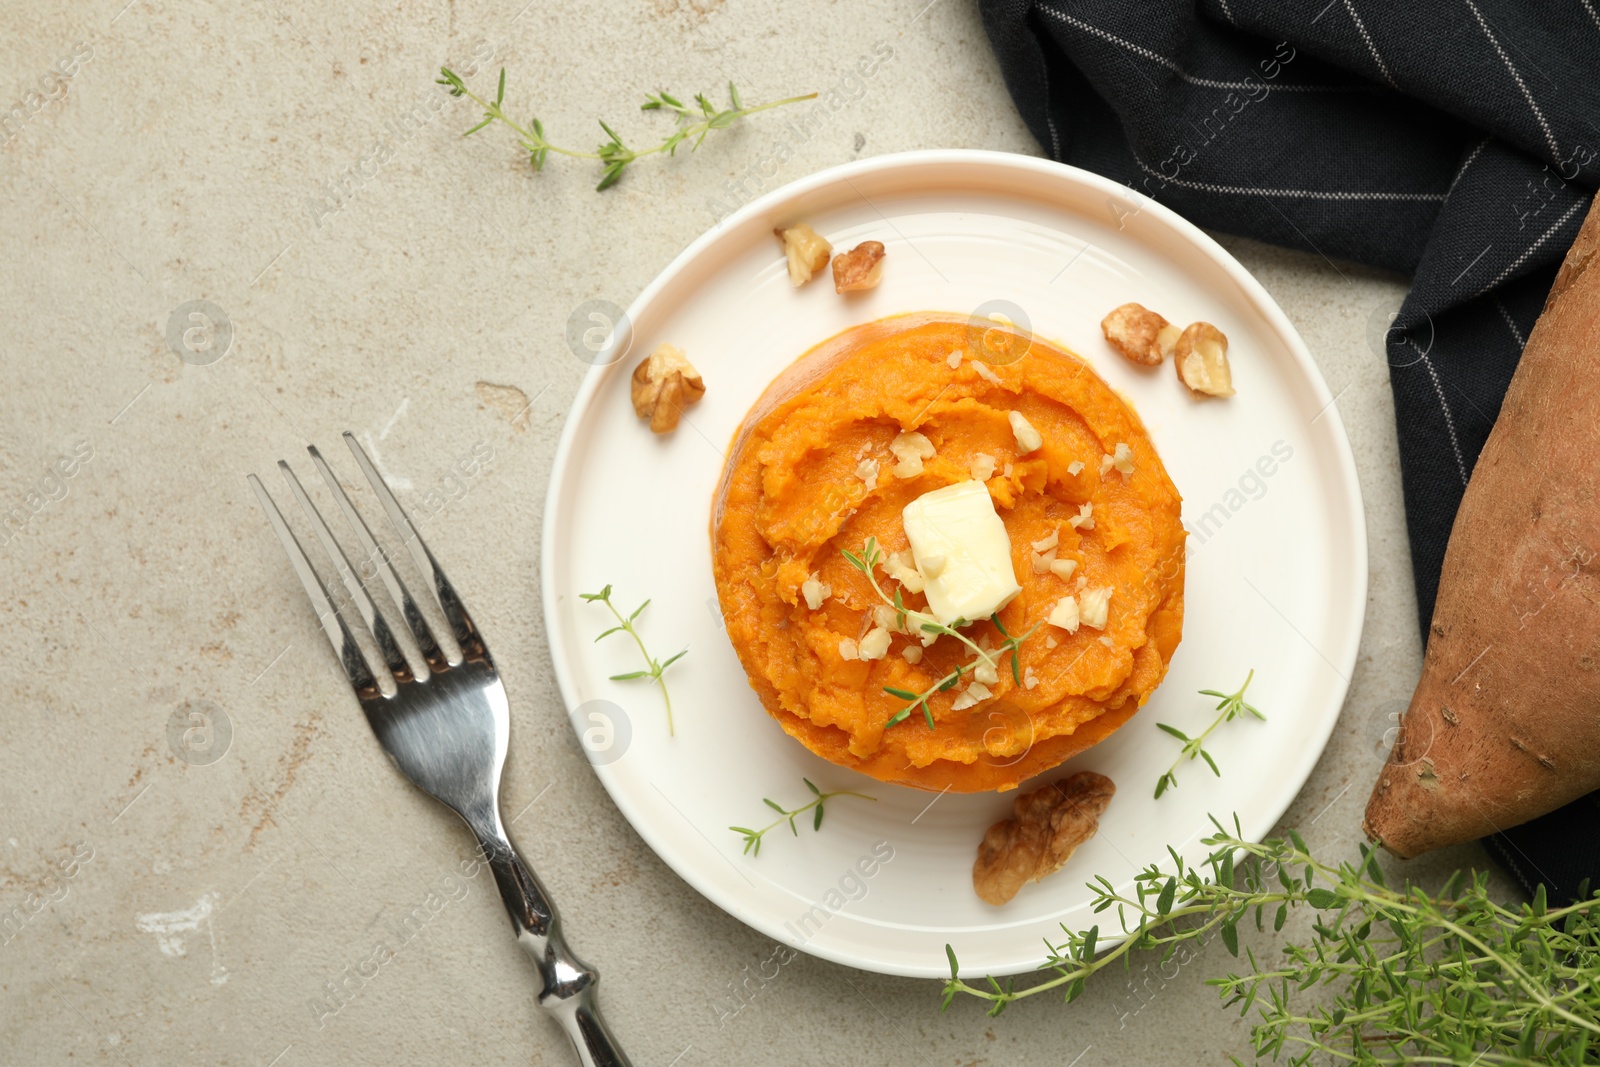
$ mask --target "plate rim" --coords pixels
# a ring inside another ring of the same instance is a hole
[[[552,667],[570,730],[578,686],[567,665],[571,654],[561,636],[555,586],[546,576],[558,573],[555,552],[558,503],[566,488],[566,476],[582,420],[607,378],[623,364],[632,347],[632,328],[643,309],[726,230],[822,188],[875,172],[966,164],[1022,171],[1053,180],[1076,183],[1109,196],[1125,195],[1130,188],[1105,176],[1041,157],[983,149],[923,149],[886,154],[833,166],[796,179],[749,202],[715,222],[678,253],[627,305],[628,341],[621,357],[590,367],[573,397],[552,458],[540,527],[539,566],[540,600]],[[1354,536],[1348,547],[1356,580],[1350,600],[1359,606],[1342,636],[1349,642],[1340,663],[1329,662],[1341,678],[1339,708],[1290,772],[1298,784],[1281,804],[1249,818],[1238,816],[1245,840],[1261,841],[1299,796],[1324,753],[1348,698],[1365,626],[1370,577],[1366,511],[1354,455],[1335,397],[1300,333],[1262,283],[1225,248],[1199,226],[1153,198],[1140,195],[1139,208],[1176,233],[1221,268],[1279,336],[1321,402],[1338,470],[1349,492],[1344,495]],[[726,899],[694,866],[664,852],[655,836],[619,797],[611,769],[585,759],[618,810],[653,853],[693,889],[731,917],[762,934],[786,942],[781,930],[746,912],[735,898]],[[875,973],[918,978],[948,978],[948,966],[932,952],[928,966],[879,961],[817,942],[817,938],[797,947],[815,957]],[[981,971],[996,975],[1029,973],[1041,964],[1034,960]],[[1122,939],[1107,937],[1101,942],[1108,947]],[[981,973],[961,968],[963,978]]]

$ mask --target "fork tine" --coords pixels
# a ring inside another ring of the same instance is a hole
[[[345,431],[343,436],[392,523],[401,536],[416,565],[431,581],[438,601],[464,655],[486,655],[486,648],[462,601],[392,493],[351,432]]]
[[[333,536],[293,471],[285,461],[280,460],[278,466],[323,548],[338,572],[360,615],[377,642],[386,664],[398,682],[414,681],[415,676],[398,645],[386,619],[379,613],[351,566],[342,548]]]
[[[350,682],[362,700],[382,695],[381,691],[364,655],[341,616],[335,610],[319,577],[309,562],[293,533],[288,527],[276,505],[256,475],[250,473],[248,480],[286,553]]]
[[[307,447],[314,463],[360,543],[363,554],[374,563],[393,602],[400,611],[428,666],[435,671],[447,669],[446,659],[425,618],[408,589],[390,564],[387,556],[376,542],[363,518],[352,503],[316,446],[312,445]]]

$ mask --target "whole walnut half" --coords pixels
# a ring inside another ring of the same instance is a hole
[[[699,373],[687,359],[681,350],[672,345],[663,343],[638,365],[632,375],[631,394],[632,404],[638,417],[649,420],[650,429],[656,434],[664,434],[676,428],[684,408],[700,399],[705,393],[705,385]]]
[[[1116,308],[1105,316],[1101,324],[1103,333],[1107,341],[1130,362],[1146,366],[1159,365],[1174,349],[1181,332],[1161,316],[1137,303],[1127,303]]]
[[[1233,396],[1235,391],[1231,383],[1231,371],[1227,356],[1228,343],[1225,335],[1210,323],[1197,322],[1189,325],[1180,336],[1175,347],[1175,364],[1179,378],[1194,394],[1219,397]]]
[[[1080,845],[1097,833],[1098,821],[1116,791],[1112,780],[1092,772],[1082,772],[1018,796],[1013,803],[1013,818],[991,825],[979,846],[972,874],[975,893],[987,903],[998,906],[1009,902],[1026,883],[1042,879],[1060,869]]]
[[[881,242],[865,241],[849,252],[836,254],[831,262],[836,292],[840,294],[871,289],[877,286],[881,279],[885,248]]]
[[[816,272],[828,265],[833,246],[807,223],[800,223],[773,231],[783,245],[786,257],[788,274],[793,287],[798,288],[810,281]]]

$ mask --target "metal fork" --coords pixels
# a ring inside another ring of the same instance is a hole
[[[595,1003],[596,972],[573,955],[563,940],[557,913],[544,888],[511,843],[499,809],[498,792],[509,739],[508,699],[485,642],[455,590],[360,445],[348,431],[344,439],[416,565],[431,585],[461,654],[448,660],[421,611],[315,446],[308,448],[312,459],[414,639],[426,669],[413,670],[383,614],[378,611],[344,553],[286,461],[278,465],[385,661],[381,667],[372,666],[261,481],[253,473],[247,477],[303,586],[338,657],[377,739],[394,764],[412,783],[454,811],[471,829],[496,880],[519,944],[532,956],[544,986],[538,1002],[564,1027],[585,1067],[630,1067],[606,1026]],[[393,693],[385,693],[380,677],[391,677]]]

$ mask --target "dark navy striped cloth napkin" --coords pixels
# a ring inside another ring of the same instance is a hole
[[[1600,171],[1600,0],[1205,0],[1051,0],[977,0],[986,29],[1015,104],[1051,158],[1101,173],[1129,186],[1131,205],[1148,196],[1203,226],[1318,254],[1330,262],[1356,261],[1410,274],[1413,286],[1391,325],[1384,314],[1368,333],[1389,361],[1420,623],[1426,640],[1447,540],[1464,488],[1560,261],[1577,234]],[[1543,880],[1552,896],[1571,897],[1584,877],[1600,887],[1600,794],[1485,842],[1525,888]]]

